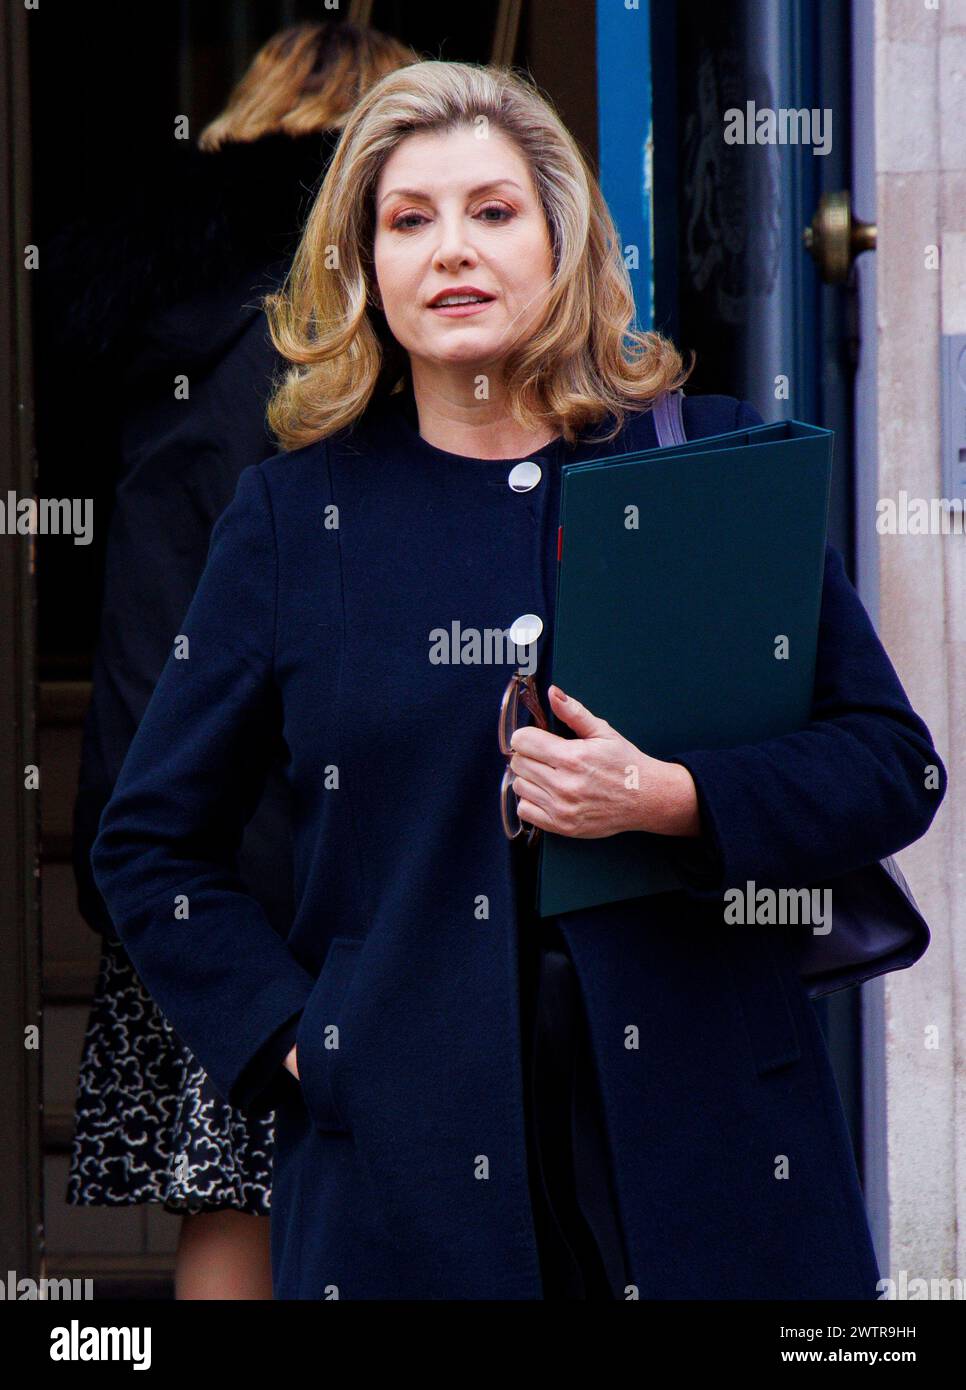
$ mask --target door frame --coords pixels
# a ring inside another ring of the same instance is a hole
[[[878,477],[877,454],[877,397],[878,385],[876,307],[876,259],[874,253],[859,256],[854,264],[858,357],[854,386],[853,421],[855,582],[860,597],[874,624],[879,625],[879,552],[874,524]],[[863,1189],[872,1238],[881,1269],[888,1268],[890,1235],[889,1222],[885,983],[882,977],[862,986]],[[851,4],[851,94],[853,155],[850,190],[854,217],[876,223],[875,91],[876,36],[874,7],[867,3]]]
[[[39,900],[39,791],[25,790],[25,767],[39,765],[35,725],[36,693],[35,536],[0,535],[0,619],[9,655],[0,665],[0,937],[0,1081],[7,1115],[0,1139],[0,1248],[5,1269],[35,1280],[43,1276],[42,1050],[27,1045],[26,1028],[41,1024],[41,970]],[[25,270],[25,247],[30,244],[30,161],[28,12],[22,4],[0,9],[0,92],[6,137],[0,144],[0,177],[9,214],[0,224],[0,351],[3,365],[0,374],[0,494],[5,504],[11,491],[20,499],[35,496],[33,427],[30,271]]]

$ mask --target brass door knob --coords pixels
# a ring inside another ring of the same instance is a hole
[[[852,217],[850,194],[846,189],[835,193],[824,193],[821,197],[812,223],[803,230],[803,243],[816,263],[822,280],[829,284],[842,283],[847,280],[852,263],[861,252],[876,249],[877,224],[858,221]]]

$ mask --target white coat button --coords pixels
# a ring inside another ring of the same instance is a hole
[[[541,479],[542,471],[539,465],[530,459],[517,464],[511,470],[507,479],[508,484],[511,489],[518,492],[530,491]]]
[[[543,630],[543,620],[536,614],[529,613],[520,616],[511,624],[509,631],[510,639],[516,646],[527,646],[538,638]]]

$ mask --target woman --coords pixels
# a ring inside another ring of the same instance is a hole
[[[650,758],[563,691],[547,695],[575,741],[527,728],[513,735],[512,767],[524,824],[591,838],[634,829],[665,834],[690,867],[690,889],[538,921],[526,837],[508,839],[501,820],[497,713],[518,659],[517,637],[485,662],[459,640],[443,658],[440,632],[513,634],[527,615],[538,690],[548,682],[560,465],[656,443],[649,404],[684,378],[678,353],[659,335],[628,333],[634,303],[612,224],[585,162],[554,112],[526,83],[503,71],[430,61],[383,78],[352,112],[314,205],[284,290],[267,302],[274,343],[293,365],[270,403],[269,420],[286,452],[246,471],[216,530],[205,572],[103,819],[92,857],[95,876],[139,972],[231,1103],[277,1107],[271,1257],[276,1298],[874,1298],[877,1269],[840,1102],[818,1024],[777,931],[723,928],[721,891],[732,882],[810,883],[884,856],[924,834],[940,797],[923,789],[923,765],[939,763],[926,727],[911,708],[834,550],[827,555],[813,722],[805,732],[732,751],[683,750],[673,762]],[[279,735],[295,809],[295,914],[287,940],[277,936],[233,872],[233,854]],[[689,438],[760,421],[749,405],[715,395],[685,402]],[[629,762],[641,770],[639,792],[625,789]]]
[[[106,556],[104,596],[74,817],[74,854],[79,911],[104,940],[79,1073],[66,1201],[72,1206],[117,1206],[151,1203],[182,1216],[174,1282],[177,1298],[271,1298],[268,1244],[274,1116],[245,1114],[227,1105],[139,979],[90,874],[90,850],[121,765],[204,567],[212,524],[230,502],[241,472],[271,451],[264,409],[278,362],[259,302],[264,289],[285,277],[306,210],[352,104],[374,81],[417,56],[390,37],[353,24],[301,24],[274,34],[259,50],[220,114],[200,135],[197,147],[180,150],[170,174],[129,197],[123,218],[111,226],[72,227],[58,245],[60,270],[48,317],[63,350],[98,363],[102,375],[120,384],[120,466]],[[272,767],[239,856],[243,879],[277,931],[286,932],[292,916],[290,811],[284,774]]]

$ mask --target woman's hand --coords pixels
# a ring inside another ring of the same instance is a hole
[[[299,1075],[297,1063],[297,1048],[294,1044],[284,1061],[285,1067],[293,1074],[296,1079],[299,1079]]]
[[[549,831],[576,838],[601,838],[630,830],[693,837],[702,833],[695,784],[684,765],[651,758],[555,685],[550,687],[549,695],[554,713],[580,737],[572,740],[528,725],[516,729],[511,737],[513,789],[518,796],[519,819]]]

